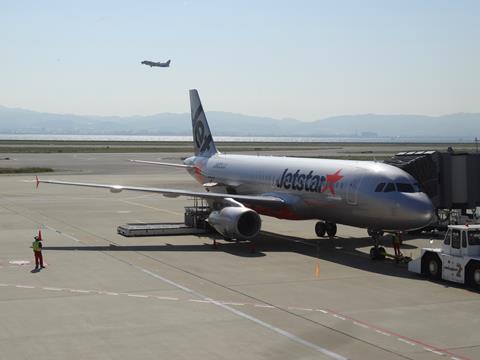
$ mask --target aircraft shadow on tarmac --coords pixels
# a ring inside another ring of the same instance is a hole
[[[308,239],[282,235],[263,230],[255,240],[255,251],[251,252],[251,246],[249,242],[228,242],[223,240],[217,241],[217,248],[213,247],[211,243],[177,245],[168,243],[159,245],[118,245],[112,244],[105,246],[44,246],[44,251],[94,251],[107,252],[111,251],[152,252],[203,252],[220,251],[237,256],[256,258],[265,256],[269,253],[278,252],[293,252],[369,272],[398,277],[417,279],[421,278],[408,272],[405,264],[395,264],[393,260],[372,261],[367,254],[357,249],[372,246],[372,241],[370,237],[354,238],[343,238],[339,237],[320,239]],[[417,248],[408,244],[402,244],[402,251],[408,254],[408,250]],[[387,246],[391,245],[385,236],[383,243]],[[207,236],[199,236],[202,238]]]

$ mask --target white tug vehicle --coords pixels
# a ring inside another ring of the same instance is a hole
[[[449,225],[441,248],[422,248],[420,257],[409,262],[408,267],[409,271],[422,274],[432,279],[439,280],[441,279],[468,285],[477,290],[480,290],[480,225],[470,225]]]

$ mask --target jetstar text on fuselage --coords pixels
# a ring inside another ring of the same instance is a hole
[[[290,189],[299,191],[318,192],[322,193],[328,190],[335,196],[335,183],[344,177],[340,174],[341,169],[332,174],[322,175],[316,175],[312,170],[307,173],[302,173],[299,169],[294,172],[289,172],[289,168],[286,168],[283,173],[280,179],[277,179],[276,184],[278,188]]]

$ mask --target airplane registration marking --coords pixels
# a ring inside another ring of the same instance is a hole
[[[177,297],[157,296],[140,294],[126,293],[119,293],[110,291],[77,289],[50,287],[37,287],[32,285],[16,284],[10,284],[0,283],[0,287],[11,287],[23,289],[55,291],[67,291],[71,293],[104,295],[109,296],[123,296],[131,298],[156,299],[170,301],[186,301],[196,303],[216,305],[220,304],[224,306],[250,306],[262,309],[270,309],[279,310],[283,309],[309,311],[321,312],[323,314],[330,314],[334,317],[341,320],[350,321],[355,325],[363,328],[367,330],[372,330],[379,334],[390,337],[395,336],[398,341],[411,346],[421,345],[424,350],[436,355],[443,357],[447,356],[452,360],[468,360],[468,358],[455,356],[451,353],[414,339],[410,339],[386,330],[370,326],[362,322],[353,319],[347,316],[343,316],[330,310],[309,308],[277,306],[259,303],[246,303],[223,301],[216,300],[208,298],[200,299],[193,298],[185,299],[181,299]],[[344,359],[342,357],[333,357],[339,359]]]

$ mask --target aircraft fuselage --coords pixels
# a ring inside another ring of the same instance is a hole
[[[262,214],[279,218],[296,220],[319,219],[331,222],[372,229],[395,230],[405,230],[423,227],[431,221],[433,214],[433,206],[427,195],[419,190],[415,179],[403,170],[386,164],[375,162],[265,156],[227,155],[218,153],[208,158],[197,156],[186,159],[184,164],[196,166],[188,171],[200,184],[211,183],[218,184],[210,190],[238,194],[272,195],[282,198],[286,204],[279,207],[263,207],[251,204],[251,208]],[[378,191],[378,186],[383,183],[385,190],[390,183],[389,191]]]

